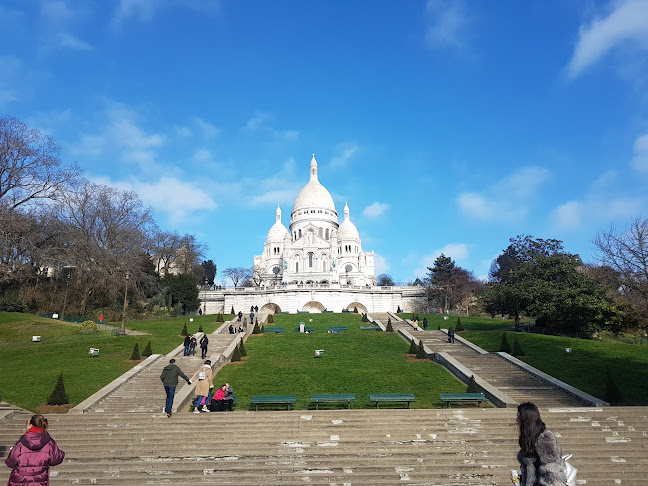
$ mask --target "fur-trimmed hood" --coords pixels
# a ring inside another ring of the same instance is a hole
[[[535,443],[536,455],[526,456],[519,452],[518,455],[518,460],[521,466],[522,480],[521,484],[525,486],[564,486],[567,482],[562,454],[555,437],[552,431],[546,430],[538,436]]]

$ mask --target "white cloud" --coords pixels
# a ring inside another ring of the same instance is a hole
[[[357,144],[350,142],[343,142],[336,145],[335,154],[332,158],[329,167],[334,170],[347,167],[349,162],[359,150],[360,148]]]
[[[468,216],[472,218],[484,221],[512,221],[521,219],[526,215],[527,209],[520,205],[515,205],[510,200],[506,199],[499,200],[499,196],[494,196],[489,199],[479,194],[473,193],[464,193],[459,196],[458,201],[460,210]]]
[[[427,29],[425,37],[425,42],[428,47],[434,48],[446,46],[460,47],[464,44],[464,39],[469,22],[468,13],[465,6],[462,2],[453,0],[428,0],[426,6],[426,13]]]
[[[386,258],[381,255],[374,253],[374,263],[375,275],[377,276],[381,274],[386,273],[390,268]]]
[[[622,0],[613,3],[615,8],[607,17],[594,19],[589,25],[581,25],[579,32],[579,39],[567,68],[567,75],[569,79],[574,79],[586,69],[597,62],[614,49],[620,47],[625,47],[635,50],[648,50],[648,6],[645,0]]]
[[[209,150],[202,148],[204,149],[197,149],[194,153],[192,157],[193,160],[197,162],[202,163],[210,162],[213,160],[211,152]]]
[[[160,11],[166,9],[174,7],[180,7],[200,12],[204,14],[216,14],[220,11],[219,0],[120,0],[112,20],[112,27],[117,28],[125,21],[132,19],[144,22],[149,21]]]
[[[554,223],[554,227],[557,229],[575,229],[580,227],[583,214],[583,204],[576,201],[570,201],[556,208],[552,216]]]
[[[69,6],[65,1],[59,0],[43,0],[41,3],[41,12],[44,18],[49,22],[56,25],[64,25],[74,20],[77,16],[77,11]]]
[[[462,261],[466,261],[469,255],[468,245],[464,243],[450,243],[439,249],[434,250],[433,252],[423,257],[420,261],[417,268],[414,269],[413,274],[414,277],[424,278],[428,272],[427,268],[430,268],[434,267],[434,261],[442,254],[454,260],[457,265],[460,266]]]
[[[199,117],[194,117],[194,122],[197,126],[204,139],[212,139],[220,134],[220,129],[214,125],[206,121]]]
[[[511,175],[506,177],[497,183],[494,189],[497,193],[501,192],[507,194],[507,198],[515,198],[522,197],[527,198],[534,195],[542,184],[549,180],[550,176],[549,170],[541,167],[530,166],[521,168]]]
[[[384,212],[388,210],[390,206],[388,204],[376,202],[373,203],[366,207],[362,212],[363,215],[368,218],[375,219],[381,216]]]
[[[250,132],[254,132],[263,127],[267,121],[271,119],[270,115],[263,113],[257,113],[248,120],[243,128],[244,131]]]
[[[633,158],[631,164],[634,169],[641,172],[648,172],[648,133],[647,133],[637,138],[634,144]]]
[[[63,47],[86,51],[92,51],[93,47],[88,43],[77,38],[67,33],[59,34],[59,46]]]

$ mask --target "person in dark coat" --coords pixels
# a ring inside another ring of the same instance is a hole
[[[550,486],[563,486],[567,484],[567,478],[560,448],[553,433],[547,429],[535,404],[528,402],[518,405],[517,423],[519,430],[519,441],[520,450],[517,455],[521,469],[520,486],[533,486],[537,485]]]
[[[188,356],[190,352],[190,347],[191,337],[190,335],[186,335],[184,339],[184,356]]]
[[[8,486],[25,486],[29,485],[40,486],[49,486],[49,468],[62,463],[66,454],[59,448],[47,431],[48,427],[48,421],[43,415],[37,414],[32,416],[28,424],[28,429],[14,445],[5,461],[6,465],[12,469],[8,482]]]
[[[175,363],[175,359],[171,359],[169,365],[165,366],[160,377],[165,389],[166,397],[165,411],[169,419],[172,415],[172,409],[176,387],[177,387],[179,376],[186,380],[189,385],[191,381]]]
[[[201,351],[202,356],[200,358],[205,359],[207,352],[209,340],[206,334],[203,334],[203,335],[200,341]]]
[[[426,317],[424,317],[423,322],[423,329],[426,330],[428,329],[428,322]]]
[[[453,328],[451,327],[449,327],[448,332],[448,342],[451,343],[455,343],[455,332]]]

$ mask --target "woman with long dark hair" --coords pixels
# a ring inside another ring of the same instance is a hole
[[[548,486],[563,486],[567,484],[564,462],[561,455],[561,450],[553,433],[547,429],[540,416],[539,409],[532,403],[528,402],[518,405],[517,423],[519,430],[519,442],[520,450],[517,456],[521,469],[520,482],[521,486],[533,486],[537,485]]]
[[[65,455],[58,447],[47,431],[48,427],[48,421],[43,415],[37,414],[32,416],[31,420],[27,423],[28,429],[13,447],[5,462],[8,467],[13,468],[8,481],[8,486],[20,485],[49,486],[49,468],[62,463]]]

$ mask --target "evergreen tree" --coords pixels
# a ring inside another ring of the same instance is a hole
[[[510,355],[511,351],[511,347],[509,343],[506,334],[507,333],[503,333],[499,351],[502,352],[509,353]]]
[[[400,306],[398,306],[397,309],[397,313],[401,313],[402,312]]]
[[[253,327],[252,334],[260,334],[261,332],[261,331],[259,327],[257,322]]]
[[[607,381],[604,395],[603,399],[607,402],[611,404],[620,403],[622,399],[620,391],[618,387],[609,372],[607,376]]]
[[[523,350],[518,340],[517,336],[515,336],[514,341],[514,343],[512,351],[512,355],[516,357],[523,356],[525,355]]]
[[[235,311],[233,306],[232,305],[231,310],[230,314],[232,315],[235,315]]]
[[[386,328],[386,332],[393,332],[393,328],[392,325],[391,320],[392,319],[388,318],[388,322]]]
[[[147,356],[147,357],[152,355],[151,341],[149,340],[147,345],[142,353],[142,356]]]
[[[416,357],[418,359],[427,359],[427,353],[425,352],[422,340],[419,340],[419,344],[417,348]]]
[[[274,323],[274,321],[273,314],[269,314],[267,318],[267,323]]]
[[[67,394],[66,394],[63,377],[62,371],[58,378],[58,380],[52,393],[49,397],[47,401],[47,405],[63,405],[69,403]]]
[[[202,324],[200,324],[198,331],[200,332],[204,332]]]
[[[187,336],[189,335],[186,322],[185,321],[183,328],[181,332],[181,336]]]
[[[244,344],[243,340],[241,339],[239,347],[239,350],[241,357],[247,356],[247,353]]]
[[[464,328],[461,322],[459,317],[458,316],[455,328],[455,332],[464,331]]]
[[[416,355],[418,351],[418,347],[414,339],[412,339],[410,343],[410,347],[408,353],[409,354]]]
[[[466,393],[477,393],[481,392],[480,388],[477,385],[475,380],[474,375],[471,375],[466,389]]]
[[[241,355],[238,347],[235,347],[232,355],[231,360],[233,362],[237,361],[241,361]]]
[[[130,360],[137,361],[138,361],[141,359],[138,343],[135,343],[132,354]]]
[[[358,313],[358,311],[357,306],[354,306],[353,313]]]

